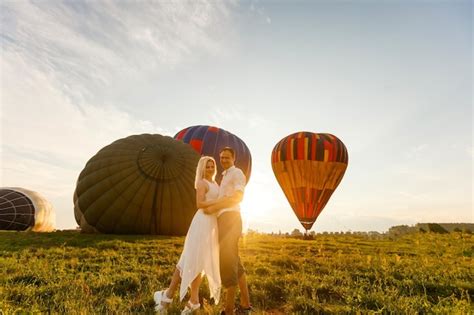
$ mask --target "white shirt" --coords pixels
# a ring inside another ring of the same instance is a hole
[[[246,178],[243,172],[238,168],[232,166],[226,170],[222,173],[223,177],[220,185],[219,190],[218,198],[232,196],[236,191],[240,191],[244,192],[245,187],[246,183]],[[220,216],[222,213],[230,211],[236,211],[240,212],[240,204],[235,205],[235,206],[223,209],[218,212],[217,216]]]

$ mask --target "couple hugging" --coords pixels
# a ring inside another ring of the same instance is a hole
[[[155,310],[164,313],[171,302],[179,284],[180,284],[180,301],[185,297],[188,287],[190,287],[190,298],[181,314],[189,314],[200,308],[199,297],[199,289],[203,274],[207,276],[211,296],[217,305],[220,298],[221,285],[226,288],[225,308],[221,314],[227,315],[236,312],[243,314],[249,313],[251,309],[245,272],[240,260],[238,249],[238,242],[242,232],[242,224],[239,204],[242,200],[246,183],[246,178],[242,171],[234,166],[235,160],[235,151],[229,147],[225,147],[220,152],[220,163],[224,170],[220,187],[215,181],[217,166],[213,157],[205,156],[200,159],[197,167],[195,180],[197,211],[194,216],[185,239],[183,250],[174,272],[168,288],[154,293]],[[241,294],[241,304],[234,310],[234,302],[238,284]]]

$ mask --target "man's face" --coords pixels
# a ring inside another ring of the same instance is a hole
[[[220,154],[220,162],[222,166],[225,170],[233,166],[235,161],[230,151],[225,150],[227,151],[222,151]]]

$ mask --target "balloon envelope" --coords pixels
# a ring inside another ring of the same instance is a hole
[[[4,187],[0,189],[0,230],[14,230],[21,231],[30,230],[36,232],[50,232],[54,230],[55,222],[55,212],[50,202],[46,200],[43,196],[36,192],[26,189],[18,187]]]
[[[142,234],[185,235],[196,210],[195,198],[194,179],[199,156],[191,147],[170,137],[154,134],[142,134],[120,139],[105,147],[89,160],[78,178],[74,198],[74,211],[76,220],[83,231],[124,234]]]
[[[235,166],[241,169],[245,175],[248,183],[251,173],[252,160],[250,151],[245,143],[237,136],[223,129],[211,126],[202,125],[198,125],[183,129],[174,136],[175,139],[180,140],[190,145],[201,155],[211,156],[216,160],[218,168],[217,171],[216,180],[219,184],[221,182],[223,169],[219,162],[219,154],[221,149],[225,147],[230,147],[234,149],[236,157]]]
[[[348,164],[348,154],[345,145],[335,135],[324,133],[298,132],[285,137],[276,144],[272,152],[271,161],[274,173],[294,212],[305,229],[309,231],[342,179]]]

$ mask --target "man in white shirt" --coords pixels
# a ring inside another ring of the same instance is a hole
[[[239,203],[242,201],[246,183],[246,178],[242,171],[234,166],[235,160],[235,151],[229,147],[224,147],[220,153],[220,162],[224,170],[222,179],[219,190],[219,197],[220,201],[212,206],[205,209],[208,214],[217,212],[217,216],[219,235],[220,261],[220,267],[221,279],[223,287],[227,289],[225,305],[225,310],[222,314],[228,315],[234,313],[234,302],[238,284],[241,292],[241,302],[237,309],[238,313],[245,314],[249,313],[251,309],[248,288],[244,269],[241,263],[238,251],[238,245],[239,239],[242,233],[242,223]]]

